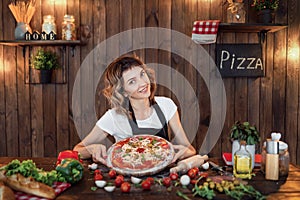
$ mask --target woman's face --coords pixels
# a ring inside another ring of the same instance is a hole
[[[150,81],[148,76],[144,69],[140,67],[137,66],[124,72],[123,73],[122,77],[124,81],[123,85],[126,96],[127,94],[129,98],[134,99],[140,99],[149,98],[150,94],[151,94],[150,87]]]

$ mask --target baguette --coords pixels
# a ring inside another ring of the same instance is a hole
[[[15,196],[13,191],[8,187],[3,184],[3,182],[0,182],[0,200],[15,200]]]
[[[43,183],[36,181],[31,177],[27,177],[27,178],[18,173],[10,176],[6,176],[6,179],[4,180],[5,184],[14,190],[23,192],[41,197],[47,198],[49,199],[53,199],[56,197],[55,192],[55,190],[51,187]]]

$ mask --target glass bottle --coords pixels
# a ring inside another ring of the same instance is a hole
[[[65,15],[64,18],[64,20],[62,24],[62,40],[76,40],[76,33],[75,20],[73,15]]]
[[[235,177],[244,179],[245,178],[251,179],[252,165],[251,155],[246,148],[246,141],[241,141],[239,150],[235,152],[234,157],[234,163],[233,172]]]
[[[52,30],[56,35],[57,31],[55,21],[55,20],[54,16],[50,15],[46,15],[43,17],[42,32],[46,32],[44,33],[49,34]]]

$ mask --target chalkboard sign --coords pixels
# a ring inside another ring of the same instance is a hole
[[[219,70],[222,77],[257,77],[264,76],[265,72],[264,65],[262,57],[262,48],[260,44],[216,44],[216,64]]]

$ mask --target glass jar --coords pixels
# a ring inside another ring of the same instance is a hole
[[[287,176],[289,171],[290,155],[289,157],[288,146],[286,143],[281,143],[279,146],[279,176]]]
[[[76,40],[76,31],[75,22],[74,24],[75,20],[75,19],[73,15],[65,15],[64,18],[64,20],[62,24],[62,40]]]
[[[49,34],[52,30],[56,35],[57,31],[55,21],[55,20],[54,16],[50,15],[46,15],[44,16],[43,17],[42,32],[46,32],[44,33]]]
[[[230,3],[228,8],[227,11],[227,22],[230,23],[245,23],[246,19],[246,12],[244,8],[244,3],[236,2],[232,2],[234,3]]]

